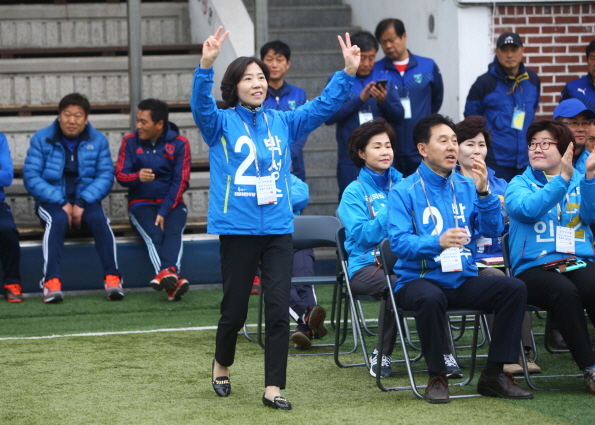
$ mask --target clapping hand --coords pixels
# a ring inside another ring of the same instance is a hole
[[[585,179],[589,180],[590,179],[594,177],[595,177],[595,155],[593,152],[588,158],[586,162],[586,170]]]
[[[561,175],[564,180],[569,181],[572,177],[574,170],[572,162],[574,154],[574,145],[571,141],[568,146],[568,147],[561,160]],[[587,160],[587,173],[588,171],[588,162]]]
[[[201,67],[206,69],[211,68],[215,60],[218,56],[222,45],[228,36],[230,31],[227,31],[220,37],[223,28],[221,25],[217,30],[215,34],[208,37],[203,44],[201,60],[200,63]]]
[[[476,191],[480,193],[482,192],[486,192],[488,188],[487,182],[488,174],[487,167],[484,160],[480,156],[476,156],[473,160],[472,170],[474,182],[476,187]]]
[[[354,76],[356,73],[359,66],[361,57],[360,54],[360,48],[356,45],[351,45],[349,33],[345,33],[345,41],[343,41],[342,37],[338,35],[338,38],[342,51],[345,62],[345,67],[344,69],[347,74]]]

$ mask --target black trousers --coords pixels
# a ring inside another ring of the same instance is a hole
[[[20,255],[19,234],[15,224],[13,216],[9,206],[4,202],[0,202],[0,262],[2,265],[5,285],[11,284],[20,283],[20,272],[19,268],[20,262]]]
[[[261,288],[264,292],[266,337],[265,342],[265,386],[277,386],[285,389],[288,347],[289,313],[289,298],[293,258],[292,234],[282,235],[254,236],[250,235],[220,235],[220,250],[223,284],[223,297],[220,307],[221,316],[217,330],[215,359],[223,366],[230,366],[234,363],[238,331],[242,328],[247,316],[249,299],[256,270],[260,261],[261,275]]]
[[[527,288],[519,279],[507,277],[471,277],[456,289],[445,289],[433,281],[426,279],[417,279],[407,283],[395,293],[398,307],[414,312],[423,355],[431,375],[446,372],[443,354],[443,344],[445,336],[445,314],[447,309],[476,309],[494,313],[494,323],[488,357],[488,362],[505,363],[517,363],[520,349],[521,327],[525,310],[527,295]]]
[[[595,324],[595,263],[586,261],[587,267],[564,273],[559,273],[553,270],[544,270],[540,267],[536,267],[523,271],[517,277],[524,281],[528,289],[528,303],[544,309],[550,312],[574,359],[580,369],[595,365],[595,355],[591,347],[588,329],[584,314],[585,308],[592,323]]]

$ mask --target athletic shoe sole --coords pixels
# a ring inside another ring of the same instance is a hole
[[[172,297],[168,296],[168,300],[171,301],[177,301],[181,300],[182,296],[188,291],[189,287],[189,282],[186,281],[181,284],[180,285],[174,293]]]
[[[312,308],[308,322],[308,325],[313,332],[313,334],[316,339],[324,337],[328,334],[328,330],[324,324],[324,321],[326,317],[326,313],[325,309],[318,305],[317,305]]]
[[[111,300],[122,300],[124,297],[124,292],[119,288],[111,288],[107,290],[107,298]]]
[[[49,294],[46,296],[44,296],[44,303],[58,303],[63,301],[63,294],[60,292],[56,292]]]
[[[301,349],[308,349],[312,346],[311,341],[306,334],[303,333],[298,331],[291,335],[291,339],[294,344],[294,348]]]

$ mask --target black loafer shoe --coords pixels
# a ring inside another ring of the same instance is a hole
[[[230,395],[231,389],[231,385],[230,380],[228,376],[222,376],[213,379],[212,384],[213,388],[217,395],[221,397],[226,397]],[[213,365],[212,370],[214,370],[214,364],[215,360],[213,360]]]
[[[276,409],[287,410],[291,410],[292,408],[292,404],[286,399],[280,396],[276,396],[273,401],[270,400],[265,397],[265,394],[263,394],[262,399],[264,405],[271,408]]]
[[[533,393],[532,393],[517,386],[515,382],[520,382],[513,377],[510,373],[503,372],[495,377],[488,377],[482,372],[477,385],[478,392],[483,396],[498,397],[508,399],[533,399]]]
[[[427,386],[425,390],[426,396],[426,401],[433,404],[443,403],[447,403],[450,401],[448,384],[448,380],[446,377],[446,373],[443,372],[434,377],[430,379]]]

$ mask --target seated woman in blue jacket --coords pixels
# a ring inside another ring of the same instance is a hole
[[[462,121],[456,124],[456,133],[459,146],[458,164],[455,168],[456,172],[464,176],[473,178],[473,164],[475,156],[485,160],[491,144],[491,135],[487,127],[487,120],[481,116],[468,116]],[[493,257],[502,257],[501,236],[496,238],[488,238],[478,235],[476,239],[477,248],[476,261]],[[531,312],[526,312],[523,322],[522,331],[522,339],[524,347],[524,353],[530,373],[540,373],[541,369],[534,361],[530,355],[532,344],[532,338],[531,334],[532,320]],[[496,177],[493,169],[487,167],[489,188],[492,192],[500,197],[502,204],[508,183],[503,179]],[[504,276],[504,272],[499,268],[487,266],[478,263],[478,276]],[[512,374],[523,374],[523,369],[520,363],[510,364],[505,364],[503,370]],[[494,316],[490,313],[487,317],[491,328]],[[509,230],[505,228],[505,233]]]
[[[349,256],[349,277],[351,290],[356,294],[369,295],[379,298],[382,290],[387,287],[385,275],[379,261],[380,252],[379,247],[381,241],[388,236],[386,228],[388,207],[388,196],[392,187],[402,180],[402,174],[392,167],[396,137],[393,127],[383,118],[379,117],[360,126],[351,133],[348,143],[348,154],[353,162],[360,170],[358,178],[349,184],[343,193],[338,211],[339,216],[346,230],[345,248]],[[385,333],[383,337],[383,352],[380,357],[377,349],[372,353],[370,374],[375,377],[379,356],[381,360],[381,378],[390,377],[392,373],[390,366],[392,352],[394,347],[397,330],[394,318],[387,314],[385,322]]]
[[[595,222],[595,156],[590,156],[587,162],[584,178],[572,166],[574,136],[564,124],[551,120],[540,120],[531,124],[527,132],[530,165],[523,174],[512,179],[506,191],[505,208],[510,220],[510,239],[511,263],[515,276],[524,281],[528,289],[528,303],[550,311],[578,367],[583,371],[585,385],[590,392],[595,394],[595,354],[592,348],[583,309],[587,310],[591,322],[595,323],[595,256],[593,250],[593,235],[588,225]],[[562,259],[575,256],[579,263],[575,265],[567,265]],[[548,263],[562,263],[550,269]]]
[[[288,349],[289,301],[293,255],[292,235],[294,228],[290,189],[290,145],[314,130],[336,112],[347,97],[360,61],[360,48],[351,45],[348,33],[345,42],[339,37],[345,62],[345,69],[336,73],[319,97],[291,111],[265,110],[262,105],[268,93],[269,67],[258,59],[251,57],[239,57],[229,65],[221,83],[222,96],[230,109],[218,110],[212,91],[214,73],[212,67],[228,34],[219,29],[204,42],[200,65],[195,71],[191,99],[191,107],[194,119],[209,149],[210,185],[207,233],[220,235],[223,296],[217,332],[212,384],[218,396],[227,397],[231,391],[229,368],[234,363],[237,333],[245,323],[252,284],[259,261],[262,273],[261,284],[264,291],[266,336],[265,347],[265,392],[262,398],[263,405],[286,410],[292,409],[291,403],[280,395],[280,390],[285,388]]]

